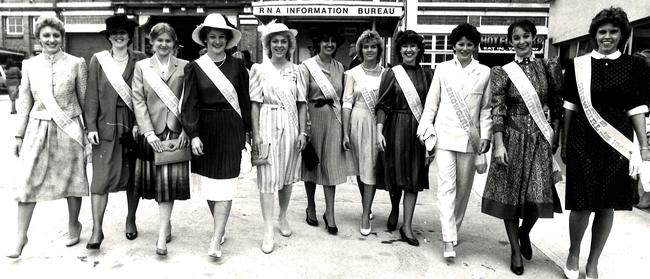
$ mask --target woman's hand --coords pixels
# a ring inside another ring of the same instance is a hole
[[[16,140],[14,150],[14,155],[17,157],[19,157],[20,151],[22,146],[23,140],[22,138],[16,138]]]
[[[481,139],[480,142],[480,149],[478,153],[481,154],[487,153],[488,152],[490,147],[490,142],[492,142],[488,139]]]
[[[377,145],[379,149],[380,150],[378,151],[385,152],[386,144],[385,138],[384,138],[383,134],[379,133],[378,134]]]
[[[344,150],[346,151],[350,150],[350,139],[348,135],[344,135],[343,138],[342,145]]]
[[[88,133],[87,137],[90,143],[94,145],[98,145],[99,143],[99,138],[98,133],[97,131],[93,131]]]
[[[188,146],[190,141],[188,136],[185,132],[184,129],[180,134],[178,140],[179,138],[179,148],[184,148]]]
[[[648,149],[642,149],[641,151],[641,155],[642,161],[650,161],[650,150]]]
[[[194,137],[193,139],[192,137],[191,143],[192,153],[196,156],[200,156],[204,155],[203,150],[203,144],[199,137]]]
[[[506,148],[502,145],[496,145],[493,151],[496,164],[502,164],[500,165],[508,166],[509,160]]]
[[[153,149],[155,152],[159,153],[163,152],[163,149],[162,144],[160,140],[155,134],[151,133],[146,138],[149,144]]]
[[[139,127],[136,125],[134,125],[132,129],[132,133],[133,139],[137,141],[137,139],[139,132]]]
[[[297,147],[299,151],[303,151],[305,149],[307,142],[307,137],[304,133],[300,133],[302,134],[298,135],[297,142]]]

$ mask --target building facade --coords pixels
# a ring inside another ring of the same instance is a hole
[[[590,52],[594,47],[593,43],[588,33],[589,26],[593,17],[601,10],[612,6],[617,7],[621,7],[627,14],[633,28],[632,33],[624,52],[630,54],[646,49],[650,49],[650,1],[624,0],[556,0],[551,2],[549,13],[549,35],[552,45],[550,49],[550,54],[554,56],[559,55],[563,63],[567,63],[572,58]]]

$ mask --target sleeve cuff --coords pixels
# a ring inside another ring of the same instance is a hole
[[[492,132],[494,133],[499,132],[504,132],[505,130],[505,128],[503,124],[494,124],[492,128]]]
[[[143,135],[145,136],[146,139],[149,135],[155,135],[155,132],[153,131],[147,131],[146,133],[145,131]]]
[[[578,111],[578,106],[570,102],[565,100],[563,103],[563,108],[567,109],[568,110],[574,111]]]
[[[642,106],[638,106],[628,111],[627,114],[629,116],[631,116],[639,114],[644,114],[648,112],[649,111],[647,106],[645,105],[640,105]]]
[[[342,108],[347,109],[352,109],[353,107],[352,103],[345,102],[344,104],[343,102]]]

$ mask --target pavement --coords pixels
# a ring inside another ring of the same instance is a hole
[[[92,227],[90,198],[84,197],[80,217],[83,228],[80,244],[69,248],[64,246],[67,235],[67,206],[64,200],[37,203],[29,232],[29,241],[18,261],[0,257],[0,274],[2,278],[34,277],[42,275],[71,278],[140,278],[145,275],[154,278],[260,278],[507,278],[520,278],[509,271],[510,250],[502,221],[481,213],[479,208],[486,175],[476,177],[465,220],[459,236],[458,258],[449,262],[443,258],[435,188],[420,193],[412,226],[420,243],[420,247],[413,247],[399,240],[399,232],[387,232],[385,226],[390,207],[388,193],[378,190],[373,205],[373,233],[367,237],[362,237],[358,231],[361,211],[360,195],[353,179],[336,188],[336,219],[339,230],[337,237],[327,234],[322,219],[318,228],[305,224],[306,198],[302,182],[294,185],[288,216],[293,232],[292,237],[282,237],[276,229],[274,252],[268,255],[260,251],[263,232],[263,225],[254,171],[241,178],[228,223],[222,259],[214,260],[206,255],[212,231],[212,220],[205,202],[196,195],[189,200],[176,202],[172,216],[173,240],[168,245],[169,256],[162,257],[155,254],[158,220],[157,203],[149,200],[141,201],[137,215],[139,237],[131,242],[124,237],[124,221],[126,214],[125,193],[110,194],[104,222],[105,239],[99,252],[85,249]],[[646,274],[650,247],[650,213],[636,209],[629,212],[616,212],[614,227],[600,262],[600,278],[624,278]],[[524,278],[563,278],[562,270],[568,249],[568,212],[551,219],[540,220],[532,232],[533,260],[525,261]],[[0,129],[7,132],[0,135],[0,177],[4,177],[0,183],[0,222],[4,225],[0,232],[0,251],[7,254],[13,246],[16,220],[16,203],[13,199],[13,187],[10,183],[16,160],[12,153],[15,116],[8,115],[9,103],[6,95],[0,95],[0,114],[6,114],[0,120]],[[586,233],[580,260],[583,279],[590,234]],[[317,215],[322,215],[324,208],[322,187],[317,187]],[[430,179],[435,182],[436,167],[430,169]],[[564,186],[558,183],[558,192],[563,200]]]

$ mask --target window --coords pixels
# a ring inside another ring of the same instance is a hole
[[[23,33],[22,17],[19,17],[13,16],[11,17],[7,17],[6,20],[6,33],[9,35],[22,35]]]
[[[32,34],[34,34],[36,30],[36,22],[38,21],[38,17],[32,17]]]

